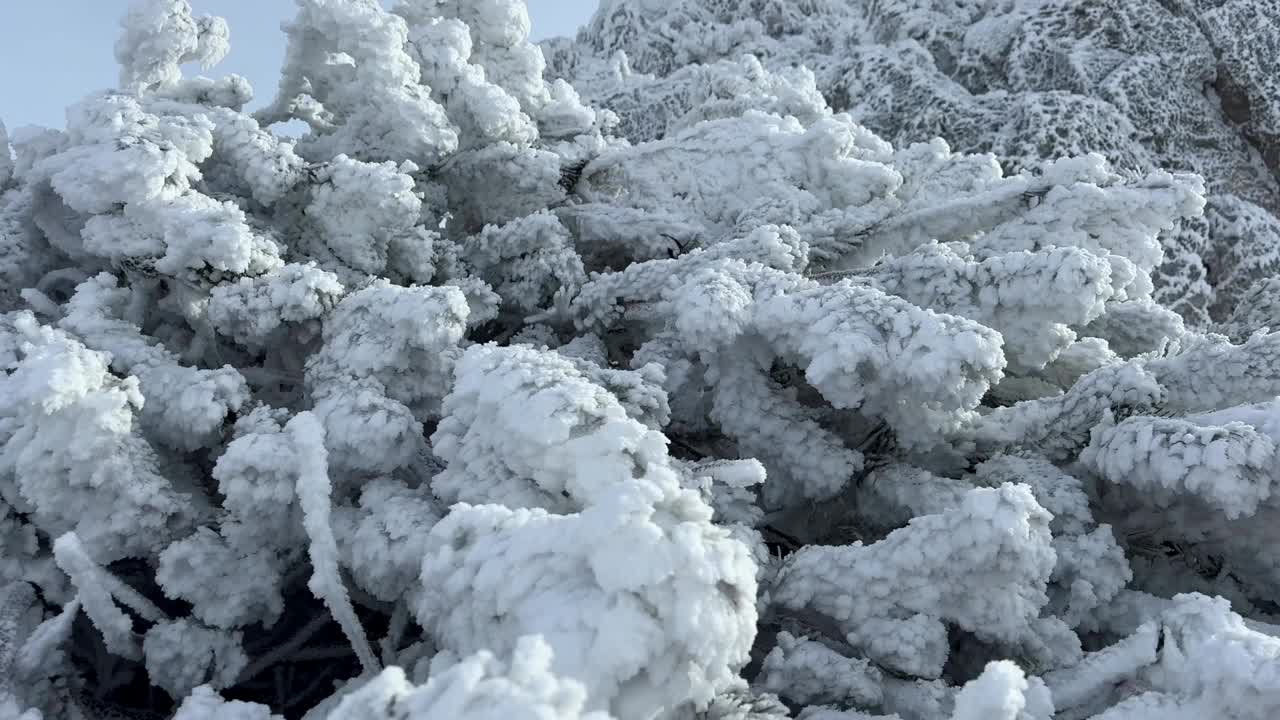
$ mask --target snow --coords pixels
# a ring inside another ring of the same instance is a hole
[[[1002,2],[779,0],[608,0],[578,37],[533,44],[523,0],[298,0],[276,97],[250,114],[254,91],[242,77],[213,75],[236,30],[183,0],[138,0],[126,11],[116,49],[120,83],[71,104],[64,129],[0,130],[0,718],[18,718],[687,720],[1270,720],[1280,715],[1280,497],[1274,491],[1280,419],[1276,274],[1280,249],[1275,7],[1259,0]]]

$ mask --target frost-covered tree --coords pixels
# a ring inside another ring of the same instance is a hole
[[[1273,220],[1269,54],[1228,24],[1265,25],[1270,8],[1245,2],[1118,3],[786,2],[605,2],[579,43],[532,44],[523,0],[299,0],[276,96],[254,113],[245,79],[184,76],[187,63],[217,64],[232,30],[180,0],[140,0],[126,14],[117,48],[120,86],[72,105],[65,128],[0,131],[0,718],[39,718],[766,720],[1272,719],[1280,710],[1280,556],[1276,549],[1280,336],[1266,235]],[[1189,77],[1218,81],[1221,107],[1239,126],[1228,136],[1185,90]],[[1137,21],[1185,34],[1159,48]],[[275,128],[289,120],[306,128],[296,139]]]
[[[636,141],[660,138],[700,120],[752,106],[800,115],[805,96],[819,94],[830,104],[894,143],[906,144],[943,136],[961,152],[993,152],[1009,170],[1031,167],[1044,159],[1098,151],[1124,171],[1146,172],[1159,167],[1199,172],[1210,183],[1205,216],[1184,219],[1161,236],[1167,255],[1155,276],[1161,302],[1198,326],[1227,317],[1253,281],[1274,274],[1280,243],[1280,89],[1275,82],[1280,7],[1255,0],[1010,0],[976,3],[953,0],[678,0],[651,2],[606,0],[575,41],[561,38],[544,42],[552,71],[574,79],[589,101],[620,113],[623,133]]]

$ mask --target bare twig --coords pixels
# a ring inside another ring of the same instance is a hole
[[[301,649],[315,634],[332,621],[331,615],[323,613],[315,616],[291,638],[272,650],[261,656],[242,671],[238,677],[235,684],[242,684],[252,679],[265,670],[293,655]]]

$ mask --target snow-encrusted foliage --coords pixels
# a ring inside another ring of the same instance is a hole
[[[0,130],[0,719],[162,717],[184,720],[868,720],[1271,720],[1280,714],[1280,312],[1276,78],[1272,6],[1243,0],[1032,1],[606,0],[579,40],[533,45],[524,0],[299,0],[277,96],[253,115],[244,78],[185,78],[182,68],[225,56],[233,29],[180,0],[139,0],[124,16],[119,87],[73,104],[64,130]],[[295,139],[273,129],[288,120],[307,128]]]
[[[560,38],[544,42],[552,72],[574,79],[588,101],[621,114],[620,132],[637,142],[666,137],[695,122],[752,107],[810,120],[807,98],[816,95],[892,142],[903,145],[942,136],[961,152],[993,152],[1009,170],[1035,167],[1042,160],[1098,151],[1125,172],[1167,168],[1198,172],[1210,182],[1206,216],[1182,219],[1160,235],[1167,254],[1154,279],[1161,302],[1198,327],[1228,317],[1252,282],[1276,273],[1280,258],[1280,82],[1280,5],[1258,0],[674,0],[653,2],[606,0],[576,41]]]

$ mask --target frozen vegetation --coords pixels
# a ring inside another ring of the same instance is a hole
[[[524,0],[299,0],[275,97],[250,113],[253,91],[242,77],[183,74],[192,62],[212,69],[229,48],[231,29],[180,0],[139,0],[121,21],[118,87],[72,104],[64,128],[0,131],[0,720],[1275,720],[1280,703],[1280,9],[1262,0],[607,0],[578,38],[532,44]]]

